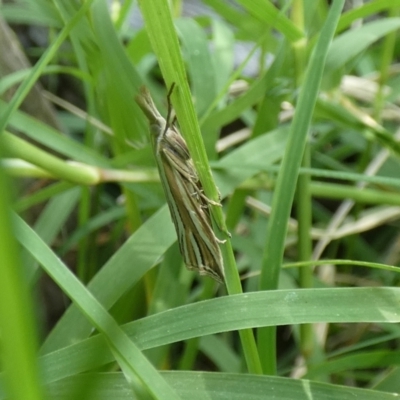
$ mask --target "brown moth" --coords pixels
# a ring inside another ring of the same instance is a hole
[[[171,117],[171,108],[170,97],[174,87],[173,83],[168,94],[168,110],[167,119],[163,118],[157,109],[147,88],[142,87],[136,101],[150,122],[151,140],[160,177],[177,235],[179,247],[184,261],[189,270],[196,270],[202,275],[208,275],[220,283],[224,283],[224,273],[223,262],[219,244],[225,242],[217,238],[213,231],[209,206],[219,204],[207,198],[203,192],[203,188],[188,149],[186,142],[174,124],[174,121],[169,121]]]

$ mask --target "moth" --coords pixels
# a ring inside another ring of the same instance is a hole
[[[220,283],[224,283],[224,270],[222,257],[219,244],[226,242],[217,238],[213,230],[211,220],[210,205],[222,206],[207,198],[204,192],[186,143],[184,139],[171,119],[172,110],[170,97],[174,88],[173,83],[167,96],[168,104],[167,118],[165,120],[157,109],[147,88],[143,86],[135,100],[146,116],[150,124],[151,140],[154,153],[160,177],[177,235],[179,247],[184,261],[188,269],[197,271],[202,275],[208,275]]]

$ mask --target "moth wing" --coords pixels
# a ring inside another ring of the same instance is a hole
[[[184,179],[189,180],[194,182],[198,182],[199,180],[197,173],[194,166],[186,143],[182,136],[175,129],[169,128],[165,134],[162,139],[162,146],[159,147],[159,153],[161,151],[173,168],[181,173]]]
[[[223,282],[224,277],[222,257],[218,243],[219,241],[215,235],[211,225],[211,219],[208,206],[204,201],[196,195],[197,191],[195,182],[182,180],[182,175],[169,162],[169,158],[165,157],[162,164],[163,172],[167,185],[164,185],[167,195],[172,197],[172,201],[168,201],[171,214],[177,233],[180,250],[186,265],[190,270],[197,270],[202,275],[206,275],[210,276],[219,282]]]

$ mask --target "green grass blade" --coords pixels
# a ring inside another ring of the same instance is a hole
[[[329,289],[297,289],[257,292],[218,298],[174,308],[124,325],[124,330],[134,341],[141,350],[157,347],[181,341],[218,333],[251,328],[325,322],[348,323],[366,322],[373,323],[398,323],[400,319],[397,310],[397,305],[400,298],[400,288],[331,288]],[[101,335],[93,337],[45,355],[41,359],[45,383],[51,382],[98,367],[114,360],[111,352],[107,350],[107,343]],[[266,309],[265,304],[269,305]]]
[[[201,137],[199,125],[193,105],[178,41],[168,3],[164,0],[157,0],[152,2],[140,1],[142,13],[147,27],[148,35],[154,51],[159,61],[163,76],[168,88],[174,81],[177,87],[172,94],[172,99],[182,133],[185,138],[206,194],[209,198],[218,201],[218,192],[213,179],[204,146]],[[226,282],[229,293],[238,293],[242,291],[232,247],[229,240],[222,248],[225,266]],[[254,373],[261,372],[260,364],[252,331],[241,332],[243,346],[249,370]],[[226,230],[222,210],[216,206],[214,214],[218,226],[222,231]]]
[[[166,205],[142,225],[125,243],[101,269],[88,286],[92,294],[108,309],[128,290],[155,264],[176,239],[174,228]],[[53,330],[48,336],[42,348],[42,352],[45,353],[67,345],[73,341],[81,340],[90,335],[92,328],[76,307],[72,305],[66,312]],[[159,229],[160,225],[164,229]]]
[[[394,400],[398,398],[398,394],[380,391],[335,385],[311,381],[303,379],[293,379],[281,377],[259,376],[247,374],[230,374],[199,372],[167,372],[162,374],[184,399],[199,400],[209,399],[222,400],[226,399],[233,400],[294,400],[308,400],[312,399],[337,400],[353,399],[374,400]],[[61,400],[68,400],[65,394],[68,390],[83,384],[93,385],[97,389],[94,395],[96,400],[108,400],[110,391],[113,388],[119,400],[130,400],[125,381],[122,374],[87,374],[70,379],[51,387],[51,393]]]
[[[103,334],[111,350],[131,385],[139,378],[146,390],[158,399],[175,399],[179,398],[174,391],[164,380],[138,349],[136,345],[130,340],[107,311],[50,249],[23,220],[16,217],[15,222],[18,232],[18,237],[21,242],[31,253],[46,271],[60,287],[71,299],[88,320]]]
[[[42,391],[36,355],[37,339],[37,333],[34,328],[32,300],[28,286],[24,276],[21,262],[18,256],[18,247],[14,235],[14,228],[10,216],[11,206],[8,196],[10,192],[10,186],[2,168],[0,168],[0,250],[1,257],[0,278],[0,310],[1,356],[2,369],[5,375],[3,381],[10,399],[43,400],[44,396]]]
[[[267,290],[276,289],[284,250],[284,246],[287,228],[287,224],[281,221],[287,221],[289,217],[295,190],[298,173],[301,163],[313,112],[322,78],[323,69],[329,46],[332,40],[344,2],[343,0],[333,2],[330,12],[322,29],[307,71],[290,131],[286,149],[282,162],[273,199],[271,217],[268,226],[268,238],[264,251],[260,281],[260,290]],[[273,328],[266,330],[259,330],[258,335],[259,352],[263,361],[264,373],[276,373],[275,332]]]
[[[93,1],[94,0],[87,0],[79,10],[63,28],[59,35],[54,41],[51,46],[50,45],[32,70],[30,74],[18,88],[8,106],[0,115],[0,135],[4,131],[11,115],[15,112],[37,80],[40,76],[46,66],[55,55],[57,51],[70,32],[74,27],[88,11]]]

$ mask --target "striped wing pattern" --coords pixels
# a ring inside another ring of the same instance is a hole
[[[158,147],[159,154],[158,163],[159,173],[163,176],[164,190],[168,199],[173,201],[168,201],[171,214],[177,233],[180,250],[188,269],[198,270],[201,275],[208,275],[220,282],[224,280],[223,264],[219,244],[220,240],[216,237],[212,228],[209,205],[204,198],[202,187],[190,157],[185,162],[184,167],[176,168],[176,155],[169,145],[162,145]],[[174,128],[170,128],[162,138],[162,142],[169,142],[169,135]]]
[[[147,89],[144,88],[136,100],[150,121],[153,147],[161,180],[177,235],[179,247],[184,261],[188,269],[198,271],[202,275],[208,275],[222,284],[224,280],[224,273],[222,257],[219,244],[225,242],[220,240],[215,236],[212,226],[209,205],[216,204],[204,195],[202,186],[185,141],[175,126],[169,124],[159,113],[155,106]]]

